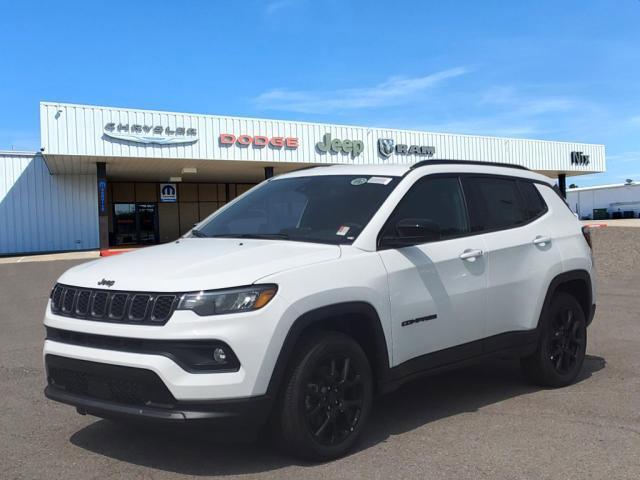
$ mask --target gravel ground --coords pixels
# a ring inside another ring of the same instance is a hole
[[[319,465],[302,464],[280,454],[270,444],[231,441],[218,431],[152,431],[121,427],[106,421],[77,415],[72,408],[43,399],[44,378],[41,362],[42,330],[41,319],[49,290],[58,275],[79,261],[38,262],[0,265],[0,425],[0,479],[72,479],[113,478],[146,479],[213,477],[272,478],[356,478],[547,479],[640,479],[640,252],[640,229],[608,228],[596,231],[593,235],[600,279],[597,317],[589,330],[588,355],[582,375],[576,385],[560,390],[538,389],[525,384],[514,361],[494,361],[414,382],[377,401],[370,425],[357,451],[342,460]]]
[[[595,256],[596,260],[596,266],[598,273],[598,278],[625,278],[629,279],[633,278],[637,279],[640,272],[640,229],[636,228],[616,227],[608,227],[604,228],[597,228],[591,229]]]

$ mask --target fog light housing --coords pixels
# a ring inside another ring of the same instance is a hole
[[[214,359],[217,363],[222,364],[226,363],[227,357],[225,350],[223,348],[217,347],[219,348],[215,348],[213,355]]]

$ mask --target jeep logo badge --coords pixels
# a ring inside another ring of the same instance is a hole
[[[112,287],[115,283],[116,282],[112,280],[108,280],[103,278],[103,279],[98,282],[97,283],[98,286],[103,286]]]

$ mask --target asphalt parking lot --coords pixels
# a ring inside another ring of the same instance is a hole
[[[0,264],[0,479],[182,478],[193,477],[294,478],[364,478],[539,479],[640,479],[640,228],[606,228],[593,232],[600,284],[597,315],[589,331],[588,355],[581,378],[574,386],[556,391],[531,387],[523,381],[516,362],[493,360],[479,365],[417,381],[377,401],[371,422],[357,450],[346,458],[319,466],[301,463],[279,453],[268,441],[252,442],[228,439],[226,434],[214,431],[153,431],[123,427],[95,418],[76,414],[75,409],[46,400],[42,393],[45,383],[41,359],[42,315],[49,291],[57,276],[71,266],[86,260]]]

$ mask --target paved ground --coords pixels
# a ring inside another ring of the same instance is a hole
[[[597,220],[583,220],[582,223],[586,225],[605,225],[615,227],[640,227],[640,218],[636,218],[632,219],[619,219]]]
[[[93,251],[88,251],[68,252],[62,253],[42,254],[6,257],[0,257],[0,264],[21,263],[58,261],[84,259],[82,260],[99,258],[100,253],[97,249]]]
[[[579,383],[563,390],[542,390],[525,385],[515,363],[495,361],[410,384],[377,402],[371,424],[358,450],[346,458],[323,465],[300,464],[280,454],[268,444],[232,442],[217,432],[152,432],[119,427],[103,420],[77,415],[73,409],[44,400],[42,393],[44,382],[40,354],[43,331],[40,322],[47,295],[57,275],[78,261],[0,264],[0,479],[14,479],[171,478],[232,476],[247,478],[348,478],[521,479],[640,479],[640,229],[606,228],[593,233],[601,279],[598,313],[589,333],[588,358]]]

